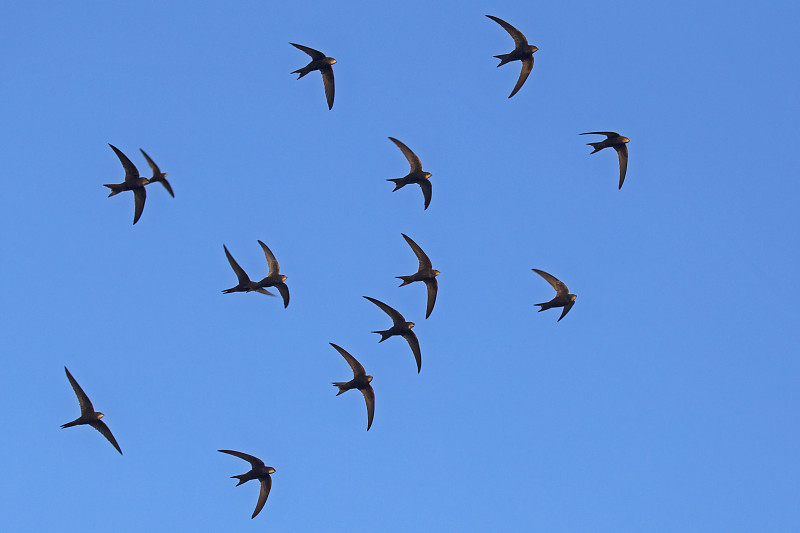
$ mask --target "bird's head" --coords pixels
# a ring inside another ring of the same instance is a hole
[[[539,50],[537,46],[533,45],[530,46],[531,52],[532,53],[533,53]]]
[[[267,472],[268,474],[272,474],[276,472],[276,470],[272,467],[267,467]]]
[[[441,272],[437,270],[433,270],[434,276],[438,276],[440,273]]]
[[[281,281],[285,281],[287,278],[287,276],[285,275],[280,275]]]
[[[373,376],[369,375],[367,377],[366,375],[367,381],[369,383],[373,380]]]
[[[415,325],[415,323],[413,322],[407,322],[406,325],[409,329],[414,327]]]
[[[433,175],[429,172],[425,172],[423,173],[425,178],[428,179]]]
[[[573,294],[569,294],[570,301],[574,302],[576,300],[577,296],[578,295]]]
[[[331,57],[326,57],[324,61],[330,65],[337,63],[336,59],[335,59]]]
[[[98,420],[103,418],[104,416],[105,415],[101,412],[94,412],[95,415]]]
[[[630,140],[626,137],[621,137],[621,141],[624,143],[628,143],[629,141]]]

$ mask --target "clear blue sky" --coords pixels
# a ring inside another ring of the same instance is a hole
[[[797,311],[800,82],[796,2],[457,2],[252,2],[10,2],[3,10],[0,98],[2,102],[2,320],[4,425],[0,526],[4,531],[348,531],[357,527],[378,531],[705,532],[800,531],[800,366]],[[169,174],[176,198],[154,184],[136,227],[131,193],[108,198],[103,183],[122,182],[123,169],[107,143],[115,144],[148,176],[141,147]],[[291,305],[256,294],[220,294],[237,281],[223,254],[223,242],[252,278],[267,273],[257,239],[268,243],[288,277]],[[503,17],[539,47],[532,74],[517,96],[507,99],[519,73],[519,62],[497,69],[495,55],[512,51],[512,39],[484,14]],[[329,341],[348,349],[374,377],[377,413],[368,434],[363,397],[355,391],[337,397],[331,383],[353,375]],[[395,276],[414,273],[418,264],[400,232],[416,240],[441,272],[437,305],[427,321],[422,284],[400,288]],[[221,447],[255,454],[277,470],[268,502],[255,521],[256,482],[237,487],[229,476],[247,471],[246,462],[217,452]],[[80,412],[63,370],[66,365],[105,417],[125,456],[89,427],[58,428]],[[389,318],[361,296],[380,298],[415,322],[424,362],[419,376],[407,343],[395,337],[381,344],[372,330],[389,328]],[[335,57],[336,101],[328,111],[319,73],[297,80],[290,73],[309,61],[288,42],[302,43]],[[418,186],[396,191],[387,180],[407,174],[407,161],[387,136],[406,142],[432,174],[433,200],[426,212]],[[617,191],[617,157],[611,149],[592,155],[580,131],[615,130],[631,139],[627,180]],[[535,305],[554,293],[533,267],[559,276],[579,298],[567,318],[557,323],[558,309],[537,314]]]

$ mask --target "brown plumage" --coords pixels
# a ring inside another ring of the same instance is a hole
[[[558,320],[559,321],[567,314],[574,304],[577,296],[569,293],[569,290],[565,284],[547,272],[535,268],[531,269],[545,279],[556,291],[556,296],[549,302],[534,304],[540,307],[539,312],[548,309],[556,307],[563,307],[563,310]]]
[[[485,16],[496,22],[507,31],[514,40],[515,48],[511,53],[493,56],[501,60],[497,67],[516,60],[520,60],[522,64],[520,75],[514,88],[508,98],[513,97],[520,89],[531,72],[534,62],[533,53],[537,51],[538,47],[529,44],[525,36],[520,31],[510,24],[500,18],[490,15]]]
[[[252,467],[250,471],[240,475],[231,476],[231,478],[238,479],[236,487],[248,481],[256,479],[260,481],[260,491],[257,503],[251,519],[256,517],[260,512],[264,506],[272,486],[271,474],[277,472],[272,466],[266,466],[264,462],[258,458],[245,453],[232,450],[217,450],[220,452],[235,456],[249,462]]]
[[[421,162],[418,156],[403,143],[392,137],[388,137],[402,152],[406,158],[410,166],[410,173],[401,178],[387,179],[387,181],[394,182],[395,186],[393,192],[409,184],[418,184],[421,188],[424,199],[424,210],[428,209],[432,196],[432,186],[430,181],[431,173],[423,171]]]
[[[114,447],[121,454],[121,450],[116,440],[107,425],[101,420],[105,414],[100,412],[96,412],[90,400],[66,367],[64,367],[67,377],[79,402],[81,414],[78,418],[70,422],[63,424],[60,428],[65,428],[80,425],[89,425],[102,434]]]
[[[345,392],[354,388],[360,390],[365,400],[367,411],[368,421],[367,432],[370,429],[374,415],[375,398],[373,389],[370,383],[374,377],[366,374],[364,368],[354,357],[341,347],[333,343],[330,343],[344,358],[350,366],[354,375],[353,379],[347,382],[333,382],[331,383],[339,389],[337,396]]]
[[[337,61],[333,58],[327,57],[321,52],[312,48],[294,43],[289,43],[293,46],[309,55],[313,60],[305,66],[291,73],[299,73],[298,79],[315,70],[319,70],[322,76],[328,107],[332,109],[335,94],[334,77],[332,66]]]
[[[397,276],[397,278],[402,280],[400,287],[418,281],[423,281],[427,289],[427,296],[426,319],[430,316],[436,300],[438,289],[438,283],[436,279],[440,272],[432,268],[432,264],[430,260],[423,250],[410,238],[406,234],[401,234],[412,249],[419,260],[419,269],[417,273],[407,276]]]
[[[618,190],[622,187],[626,174],[628,159],[628,150],[626,145],[629,141],[629,139],[615,132],[588,132],[582,133],[579,135],[595,134],[606,135],[607,138],[604,141],[586,144],[593,147],[592,154],[608,147],[613,147],[617,153],[619,162],[619,183]]]
[[[418,338],[411,328],[415,326],[415,322],[407,322],[403,316],[398,311],[386,304],[376,299],[366,296],[363,297],[373,303],[386,313],[393,320],[393,325],[390,329],[381,331],[373,331],[373,333],[377,333],[381,335],[379,343],[393,336],[401,336],[405,338],[411,349],[416,361],[418,373],[421,371],[421,353]]]

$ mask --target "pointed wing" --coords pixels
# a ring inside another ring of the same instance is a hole
[[[615,145],[614,147],[617,152],[619,161],[620,170],[619,189],[622,187],[626,174],[628,159],[628,151],[626,143],[621,145]]]
[[[259,243],[266,257],[268,263],[269,271],[268,276],[279,274],[279,265],[274,255],[268,247],[262,241],[258,240],[258,244]]]
[[[361,389],[362,394],[364,397],[367,409],[368,423],[367,432],[370,428],[373,420],[374,415],[375,401],[374,391],[371,385],[367,385],[365,388]]]
[[[223,245],[226,256],[230,265],[234,271],[237,276],[238,280],[240,284],[246,284],[250,282],[249,276],[245,272],[238,264],[234,259],[230,253],[225,245]]]
[[[419,343],[418,339],[416,335],[412,330],[402,335],[406,340],[411,348],[415,358],[417,364],[418,370],[418,374],[421,370],[421,355]]]
[[[490,15],[485,16],[493,20],[503,27],[510,35],[514,40],[515,48],[519,48],[523,46],[528,46],[528,42],[525,36],[521,32],[511,25],[503,20],[497,17]]]
[[[272,483],[271,477],[269,475],[260,478],[261,486],[258,500],[254,511],[251,517],[251,519],[256,517],[260,512],[263,508],[266,502],[268,496],[271,489]]]
[[[333,69],[329,66],[329,67],[320,69],[323,81],[326,98],[329,110],[333,107],[335,90]]]
[[[580,133],[580,135],[593,134],[597,134],[606,135],[608,139],[609,138],[615,137],[620,135],[616,132],[600,131],[595,131],[597,132],[590,132]]]
[[[408,148],[405,144],[398,140],[392,137],[387,137],[402,151],[411,167],[411,172],[418,171],[422,171],[422,165],[420,160],[415,153]]]
[[[365,369],[363,367],[354,357],[345,350],[339,346],[333,343],[328,343],[332,346],[343,356],[350,366],[353,371],[355,377],[361,375],[366,375]]]
[[[427,290],[427,298],[426,319],[429,317],[433,309],[435,303],[438,290],[438,283],[436,278],[433,278],[424,280]]]
[[[313,60],[318,60],[323,59],[327,56],[321,52],[312,48],[297,44],[293,43],[289,43],[293,46],[309,55]]]
[[[160,169],[144,150],[140,148],[140,151],[148,162],[148,164],[153,172],[153,177],[160,177],[161,173]]]
[[[163,178],[159,180],[158,180],[164,187],[170,195],[170,196],[174,198],[174,192],[169,182],[164,178]]]
[[[550,274],[541,270],[535,268],[531,270],[533,270],[546,280],[556,291],[558,295],[567,295],[569,291],[566,285],[562,282]]]
[[[133,189],[135,204],[135,211],[133,223],[134,225],[138,221],[142,214],[144,207],[146,199],[146,192],[144,187],[138,187]]]
[[[289,301],[289,293],[288,286],[282,282],[277,283],[273,286],[278,290],[282,297],[284,303],[284,307],[287,308]]]
[[[88,413],[93,413],[94,409],[92,404],[88,397],[71,374],[66,367],[64,367],[66,374],[80,405],[81,415]]]
[[[364,298],[372,302],[387,314],[392,320],[395,325],[404,325],[406,321],[402,314],[401,314],[396,310],[388,305],[376,299],[364,295]]]
[[[401,234],[412,249],[417,257],[419,261],[419,270],[432,268],[432,264],[430,260],[426,254],[422,250],[413,240],[406,235],[401,233]]]
[[[575,302],[571,301],[563,307],[563,310],[558,320],[556,321],[560,321],[565,316],[573,306]]]
[[[270,296],[276,296],[275,294],[263,288],[259,288],[254,290],[256,291],[254,292],[258,292],[258,293]]]
[[[430,181],[426,179],[426,180],[418,182],[421,187],[424,199],[424,209],[426,210],[430,203],[432,195],[432,185]]]
[[[105,423],[101,420],[90,421],[89,423],[92,427],[102,434],[115,448],[120,454],[122,454],[121,450],[116,440],[110,430]]]
[[[248,462],[252,465],[253,468],[261,467],[265,466],[264,462],[258,458],[251,455],[245,453],[232,450],[217,450],[220,452],[235,456]]]
[[[525,82],[529,75],[532,69],[534,62],[532,54],[530,57],[525,58],[522,62],[522,66],[519,78],[514,88],[508,98],[512,97],[518,92]]]
[[[127,157],[127,156],[114,146],[109,143],[109,145],[114,151],[118,157],[123,166],[126,173],[125,178],[125,182],[130,185],[136,185],[139,177],[139,171]]]

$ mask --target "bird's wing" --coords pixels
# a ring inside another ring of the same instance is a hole
[[[275,294],[269,291],[264,288],[259,288],[255,289],[255,292],[259,292],[258,293],[270,296],[276,296]]]
[[[373,420],[374,415],[375,401],[374,391],[371,385],[367,385],[365,388],[361,389],[362,394],[364,397],[366,404],[368,420],[367,432],[370,428]]]
[[[263,250],[268,263],[269,271],[268,276],[280,273],[279,265],[274,255],[271,251],[266,244],[259,240],[258,242]]]
[[[289,43],[293,46],[309,55],[313,60],[318,60],[323,59],[327,56],[321,52],[312,48],[294,43]]]
[[[146,199],[146,192],[144,187],[138,187],[133,189],[135,204],[135,211],[133,223],[134,225],[138,221],[142,214],[144,207]]]
[[[432,268],[432,264],[430,260],[426,254],[422,250],[413,240],[406,235],[401,233],[401,234],[412,249],[417,257],[419,261],[419,268],[420,270],[428,268]]]
[[[88,423],[92,426],[92,427],[101,433],[115,448],[120,454],[122,454],[121,450],[116,440],[110,430],[105,423],[101,420],[95,420]]]
[[[438,283],[436,278],[433,278],[424,280],[427,290],[427,298],[426,319],[429,317],[433,309],[435,303],[438,290]]]
[[[533,55],[522,60],[522,65],[520,75],[516,84],[514,88],[508,98],[512,97],[518,92],[525,82],[529,75],[532,69],[534,62]]]
[[[597,134],[606,135],[608,139],[609,138],[615,137],[620,135],[616,132],[600,131],[596,131],[594,132],[590,132],[580,133],[580,135],[593,134]]]
[[[528,46],[528,42],[525,36],[518,30],[510,24],[499,18],[491,15],[487,15],[485,16],[493,20],[503,27],[511,36],[514,40],[515,48],[519,48],[522,46]]]
[[[123,166],[126,173],[125,178],[125,182],[130,185],[135,185],[139,177],[139,171],[126,155],[114,146],[109,143],[109,145],[114,151],[118,157]]]
[[[355,377],[361,375],[366,375],[365,369],[354,357],[345,350],[339,346],[333,343],[330,343],[345,359],[348,363],[353,371]]]
[[[430,203],[432,195],[432,183],[428,179],[419,182],[423,194],[424,200],[424,209],[426,210]]]
[[[245,284],[250,282],[249,276],[246,273],[238,264],[234,259],[230,253],[225,245],[223,245],[224,250],[229,263],[232,268],[237,276],[238,280],[240,284]]]
[[[162,174],[159,168],[156,164],[143,149],[140,148],[140,151],[148,162],[148,164],[153,172],[153,177],[158,177]]]
[[[392,137],[387,137],[402,151],[411,167],[412,172],[422,170],[422,165],[420,160],[416,154],[408,148],[405,144],[398,140]]]
[[[404,325],[406,321],[402,314],[401,314],[396,310],[388,305],[376,299],[364,295],[364,298],[372,302],[387,314],[392,320],[395,325]]]
[[[563,307],[563,310],[558,320],[559,321],[566,316],[566,315],[573,306],[575,302],[573,301],[572,301],[568,303]]]
[[[92,404],[88,397],[65,366],[64,368],[69,381],[78,399],[81,411],[81,415],[88,413],[93,413],[94,409]]]
[[[412,330],[402,335],[406,340],[411,348],[415,358],[417,364],[418,370],[418,374],[421,370],[421,355],[419,343],[418,339],[416,335]]]
[[[169,182],[164,178],[160,179],[162,180],[158,180],[164,187],[170,195],[170,196],[174,198],[174,192]]]
[[[546,280],[556,291],[558,295],[565,295],[569,293],[569,291],[566,285],[555,277],[548,273],[538,269],[533,268],[533,270]]]
[[[220,452],[235,456],[248,462],[252,465],[253,468],[261,467],[265,466],[263,461],[258,458],[251,455],[245,453],[232,450],[217,450]]]
[[[271,489],[272,481],[271,477],[269,475],[259,478],[261,483],[260,491],[257,503],[254,511],[251,517],[251,519],[256,517],[260,512],[263,508],[266,502],[268,496]]]
[[[614,147],[617,152],[619,161],[620,170],[619,189],[622,187],[626,174],[628,159],[628,152],[627,145],[624,144],[620,145],[615,145]]]
[[[288,307],[289,299],[289,290],[287,285],[283,282],[279,282],[273,286],[278,290],[282,297],[284,304],[284,308]]]
[[[323,79],[324,89],[329,110],[332,108],[334,101],[335,90],[333,69],[329,65],[329,67],[320,69],[321,74]]]

